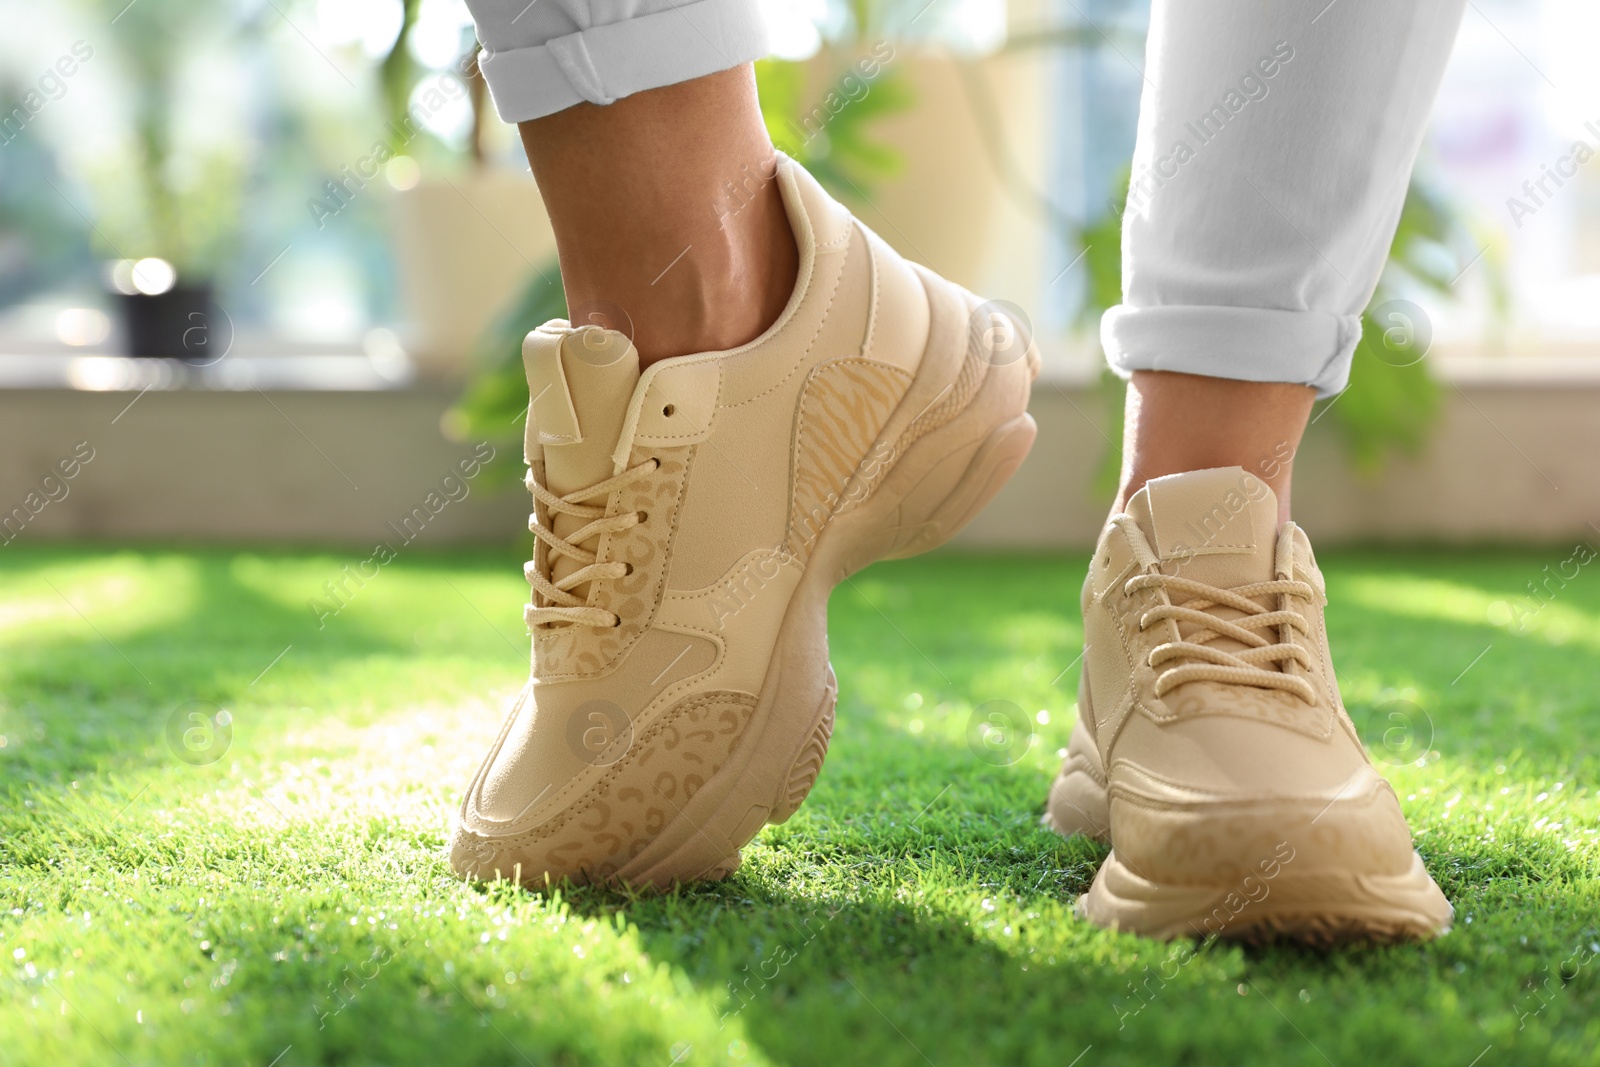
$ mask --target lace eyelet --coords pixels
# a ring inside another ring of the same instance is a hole
[[[675,404],[667,403],[662,410],[663,417],[672,417],[676,411]]]
[[[649,513],[646,511],[640,511],[636,513],[639,523],[642,524],[648,521]]]
[[[625,569],[623,573],[623,577],[631,576],[634,572],[635,568],[631,563],[625,562],[624,565]]]
[[[614,616],[614,620],[612,624],[612,628],[617,628],[622,625],[622,621],[620,616]]]

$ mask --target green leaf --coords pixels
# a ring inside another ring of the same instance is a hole
[[[1415,355],[1415,362],[1396,361],[1393,349],[1383,344],[1386,325],[1363,313],[1363,337],[1353,356],[1350,388],[1330,402],[1333,418],[1345,441],[1348,452],[1358,472],[1370,476],[1380,472],[1385,461],[1394,452],[1414,454],[1422,447],[1441,407],[1441,387],[1428,371],[1421,352]]]
[[[851,56],[825,91],[813,100],[806,96],[811,64],[769,59],[755,64],[764,122],[775,145],[808,169],[835,197],[857,201],[870,198],[877,183],[900,174],[905,164],[900,154],[877,139],[872,128],[879,119],[908,110],[915,103],[915,94],[898,71],[882,68],[872,79],[860,75]]]

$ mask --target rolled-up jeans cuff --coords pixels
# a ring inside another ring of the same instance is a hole
[[[539,45],[495,52],[488,41],[479,62],[501,119],[519,123],[546,116],[584,102],[607,104],[634,93],[683,82],[752,62],[768,54],[768,35],[757,6],[749,0],[700,0],[692,3],[558,37]]]
[[[1319,399],[1334,396],[1347,386],[1354,351],[1361,337],[1360,316],[1338,316],[1322,312],[1239,307],[1171,305],[1139,308],[1120,305],[1107,310],[1101,320],[1101,340],[1112,370],[1125,379],[1136,370],[1159,370],[1247,381],[1305,384],[1316,388]]]

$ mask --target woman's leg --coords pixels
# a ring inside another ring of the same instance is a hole
[[[1264,479],[1278,493],[1282,518],[1288,518],[1291,463],[1314,396],[1332,396],[1346,385],[1361,316],[1385,262],[1414,161],[1463,9],[1462,0],[1390,4],[1375,0],[1314,0],[1282,4],[1197,4],[1156,0],[1147,52],[1146,78],[1124,234],[1124,302],[1103,317],[1102,338],[1113,369],[1131,378],[1123,474],[1118,509],[1151,477],[1236,464]]]
[[[451,850],[457,872],[542,885],[566,877],[662,886],[728,874],[762,823],[787,819],[808,793],[826,754],[837,688],[827,661],[826,598],[833,585],[877,557],[919,553],[950,538],[1021,463],[1035,434],[1026,406],[1038,352],[997,348],[1018,334],[987,329],[989,312],[973,294],[903,260],[766,140],[749,66],[760,44],[740,31],[754,15],[756,0],[711,0],[667,6],[660,0],[594,0],[622,21],[587,30],[588,6],[575,0],[539,0],[538,8],[474,0],[488,81],[502,115],[519,123],[557,235],[572,319],[535,329],[522,345],[531,398],[525,440],[539,547],[525,571],[532,588],[533,677],[464,799]]]
[[[754,339],[778,317],[794,287],[798,253],[774,176],[776,154],[762,123],[750,62],[766,52],[766,36],[754,6],[745,0],[658,0],[627,5],[593,5],[577,0],[469,0],[485,50],[481,65],[502,118],[517,123],[555,232],[571,322],[614,328],[632,336],[644,364],[673,355],[732,348]],[[632,17],[598,26],[590,6],[632,10]]]
[[[1124,303],[1104,316],[1101,334],[1113,367],[1131,377],[1122,487],[1082,591],[1085,639],[1078,719],[1046,816],[1054,829],[1109,838],[1113,850],[1077,907],[1093,923],[1163,937],[1288,935],[1316,942],[1433,936],[1449,926],[1453,911],[1414,850],[1398,799],[1368,758],[1342,705],[1322,615],[1325,587],[1305,534],[1287,520],[1292,462],[1313,398],[1344,388],[1365,305],[1382,270],[1428,110],[1459,20],[1461,0],[1193,4],[1155,0],[1133,181],[1125,220]]]

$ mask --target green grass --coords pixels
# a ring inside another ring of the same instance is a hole
[[[1503,607],[1568,551],[1329,553],[1332,637],[1349,708],[1396,785],[1428,865],[1458,910],[1456,930],[1432,945],[1316,951],[1207,944],[1196,953],[1091,928],[1071,915],[1104,850],[1042,831],[1037,817],[1073,720],[1081,630],[1075,607],[1085,560],[940,558],[871,568],[834,596],[831,640],[842,691],[831,759],[808,803],[788,825],[764,830],[728,882],[650,898],[590,889],[546,896],[456,882],[441,855],[451,811],[525,672],[519,561],[499,554],[409,555],[387,567],[320,631],[306,603],[353,558],[334,555],[8,548],[0,566],[0,1062],[23,1064],[799,1064],[1392,1064],[1600,1063],[1600,831],[1595,794],[1600,580],[1582,571],[1524,626]],[[968,744],[973,716],[1004,709],[1008,700],[1036,731]],[[231,713],[230,733],[167,729],[188,702]]]

